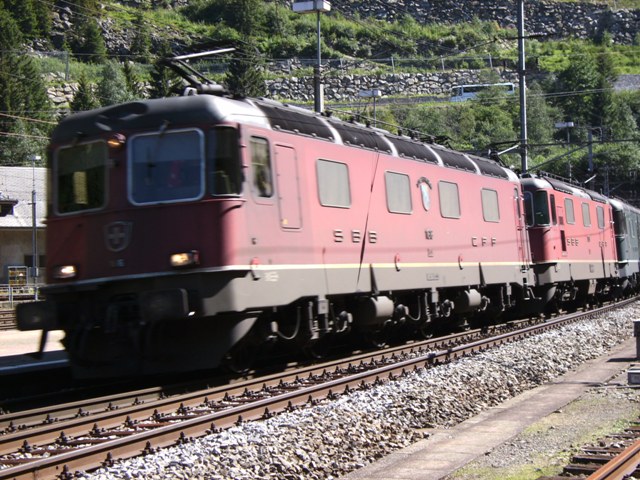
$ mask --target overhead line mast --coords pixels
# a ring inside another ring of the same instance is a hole
[[[525,28],[524,23],[525,19],[524,4],[524,0],[518,0],[518,40],[519,62],[518,70],[519,78],[520,121],[521,125],[520,143],[521,169],[523,174],[528,171],[528,156],[527,120],[526,97],[526,75],[525,52]]]
[[[527,132],[527,87],[524,42],[524,0],[518,0],[518,76],[520,83],[520,160],[522,169],[522,173],[526,173],[529,168],[529,162],[527,152],[528,145]]]

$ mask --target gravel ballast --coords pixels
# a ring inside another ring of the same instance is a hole
[[[83,476],[88,479],[235,479],[332,479],[363,466],[424,437],[424,428],[449,428],[483,411],[525,391],[554,379],[587,361],[605,354],[616,345],[632,336],[632,321],[640,312],[640,306],[635,304],[592,320],[587,320],[550,332],[461,359],[453,363],[413,373],[399,380],[323,402],[319,405],[279,415],[268,420],[243,424],[220,433],[197,439],[190,443],[165,449],[153,454],[125,461]]]

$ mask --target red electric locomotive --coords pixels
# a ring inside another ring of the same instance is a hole
[[[598,302],[609,295],[612,289],[620,284],[620,278],[611,204],[607,198],[595,192],[579,188],[548,175],[523,177],[522,182],[524,191],[533,263],[537,278],[538,291],[547,308],[556,308],[561,305],[576,306]]]
[[[77,376],[95,376],[148,373],[215,367],[226,360],[234,362],[263,345],[278,342],[308,347],[351,331],[380,341],[393,330],[418,331],[435,323],[500,313],[533,296],[534,285],[519,178],[496,162],[268,101],[197,95],[135,102],[72,115],[61,122],[53,134],[50,150],[50,176],[45,301],[22,306],[17,314],[21,329],[64,329],[64,343]],[[608,265],[612,244],[597,249],[606,254],[606,276],[613,272]],[[579,268],[580,275],[601,266],[594,261]],[[592,245],[612,241],[598,230]],[[609,209],[603,219],[610,222]]]

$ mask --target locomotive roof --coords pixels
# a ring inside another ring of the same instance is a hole
[[[573,185],[558,179],[544,175],[537,176],[529,175],[522,178],[523,185],[529,185],[538,188],[553,189],[565,193],[583,198],[587,198],[600,203],[608,203],[609,199],[605,196],[594,191]]]
[[[492,160],[457,152],[439,145],[425,144],[408,137],[392,134],[387,131],[328,117],[300,108],[265,99],[232,99],[208,94],[136,101],[73,114],[62,120],[54,130],[51,141],[55,143],[69,142],[79,138],[126,130],[158,129],[163,125],[167,126],[189,124],[214,124],[224,122],[237,122],[259,126],[358,147],[474,173],[504,179],[517,180],[517,176],[507,168]]]
[[[373,150],[465,171],[505,179],[517,180],[517,175],[495,161],[454,151],[438,145],[421,143],[408,137],[392,134],[387,131],[319,115],[310,111],[268,100],[252,100],[266,116],[272,128],[323,139],[334,142]]]
[[[227,121],[240,121],[265,126],[269,126],[263,115],[257,115],[254,107],[247,103],[226,98],[207,95],[193,95],[195,96],[171,97],[136,101],[73,114],[63,119],[53,131],[52,142],[66,142],[78,137],[98,135],[107,132],[128,129],[141,129],[158,128],[166,122],[170,128],[172,123],[180,124],[189,123],[197,124],[216,123]]]
[[[623,200],[618,198],[609,198],[609,202],[612,206],[614,210],[623,211],[621,210],[631,211],[637,214],[640,214],[640,209],[632,205],[627,203]]]

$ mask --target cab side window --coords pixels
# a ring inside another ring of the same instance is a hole
[[[273,196],[274,189],[273,186],[273,178],[269,145],[266,139],[258,137],[251,137],[250,144],[251,161],[253,174],[252,183],[255,194],[260,197],[269,198]]]

